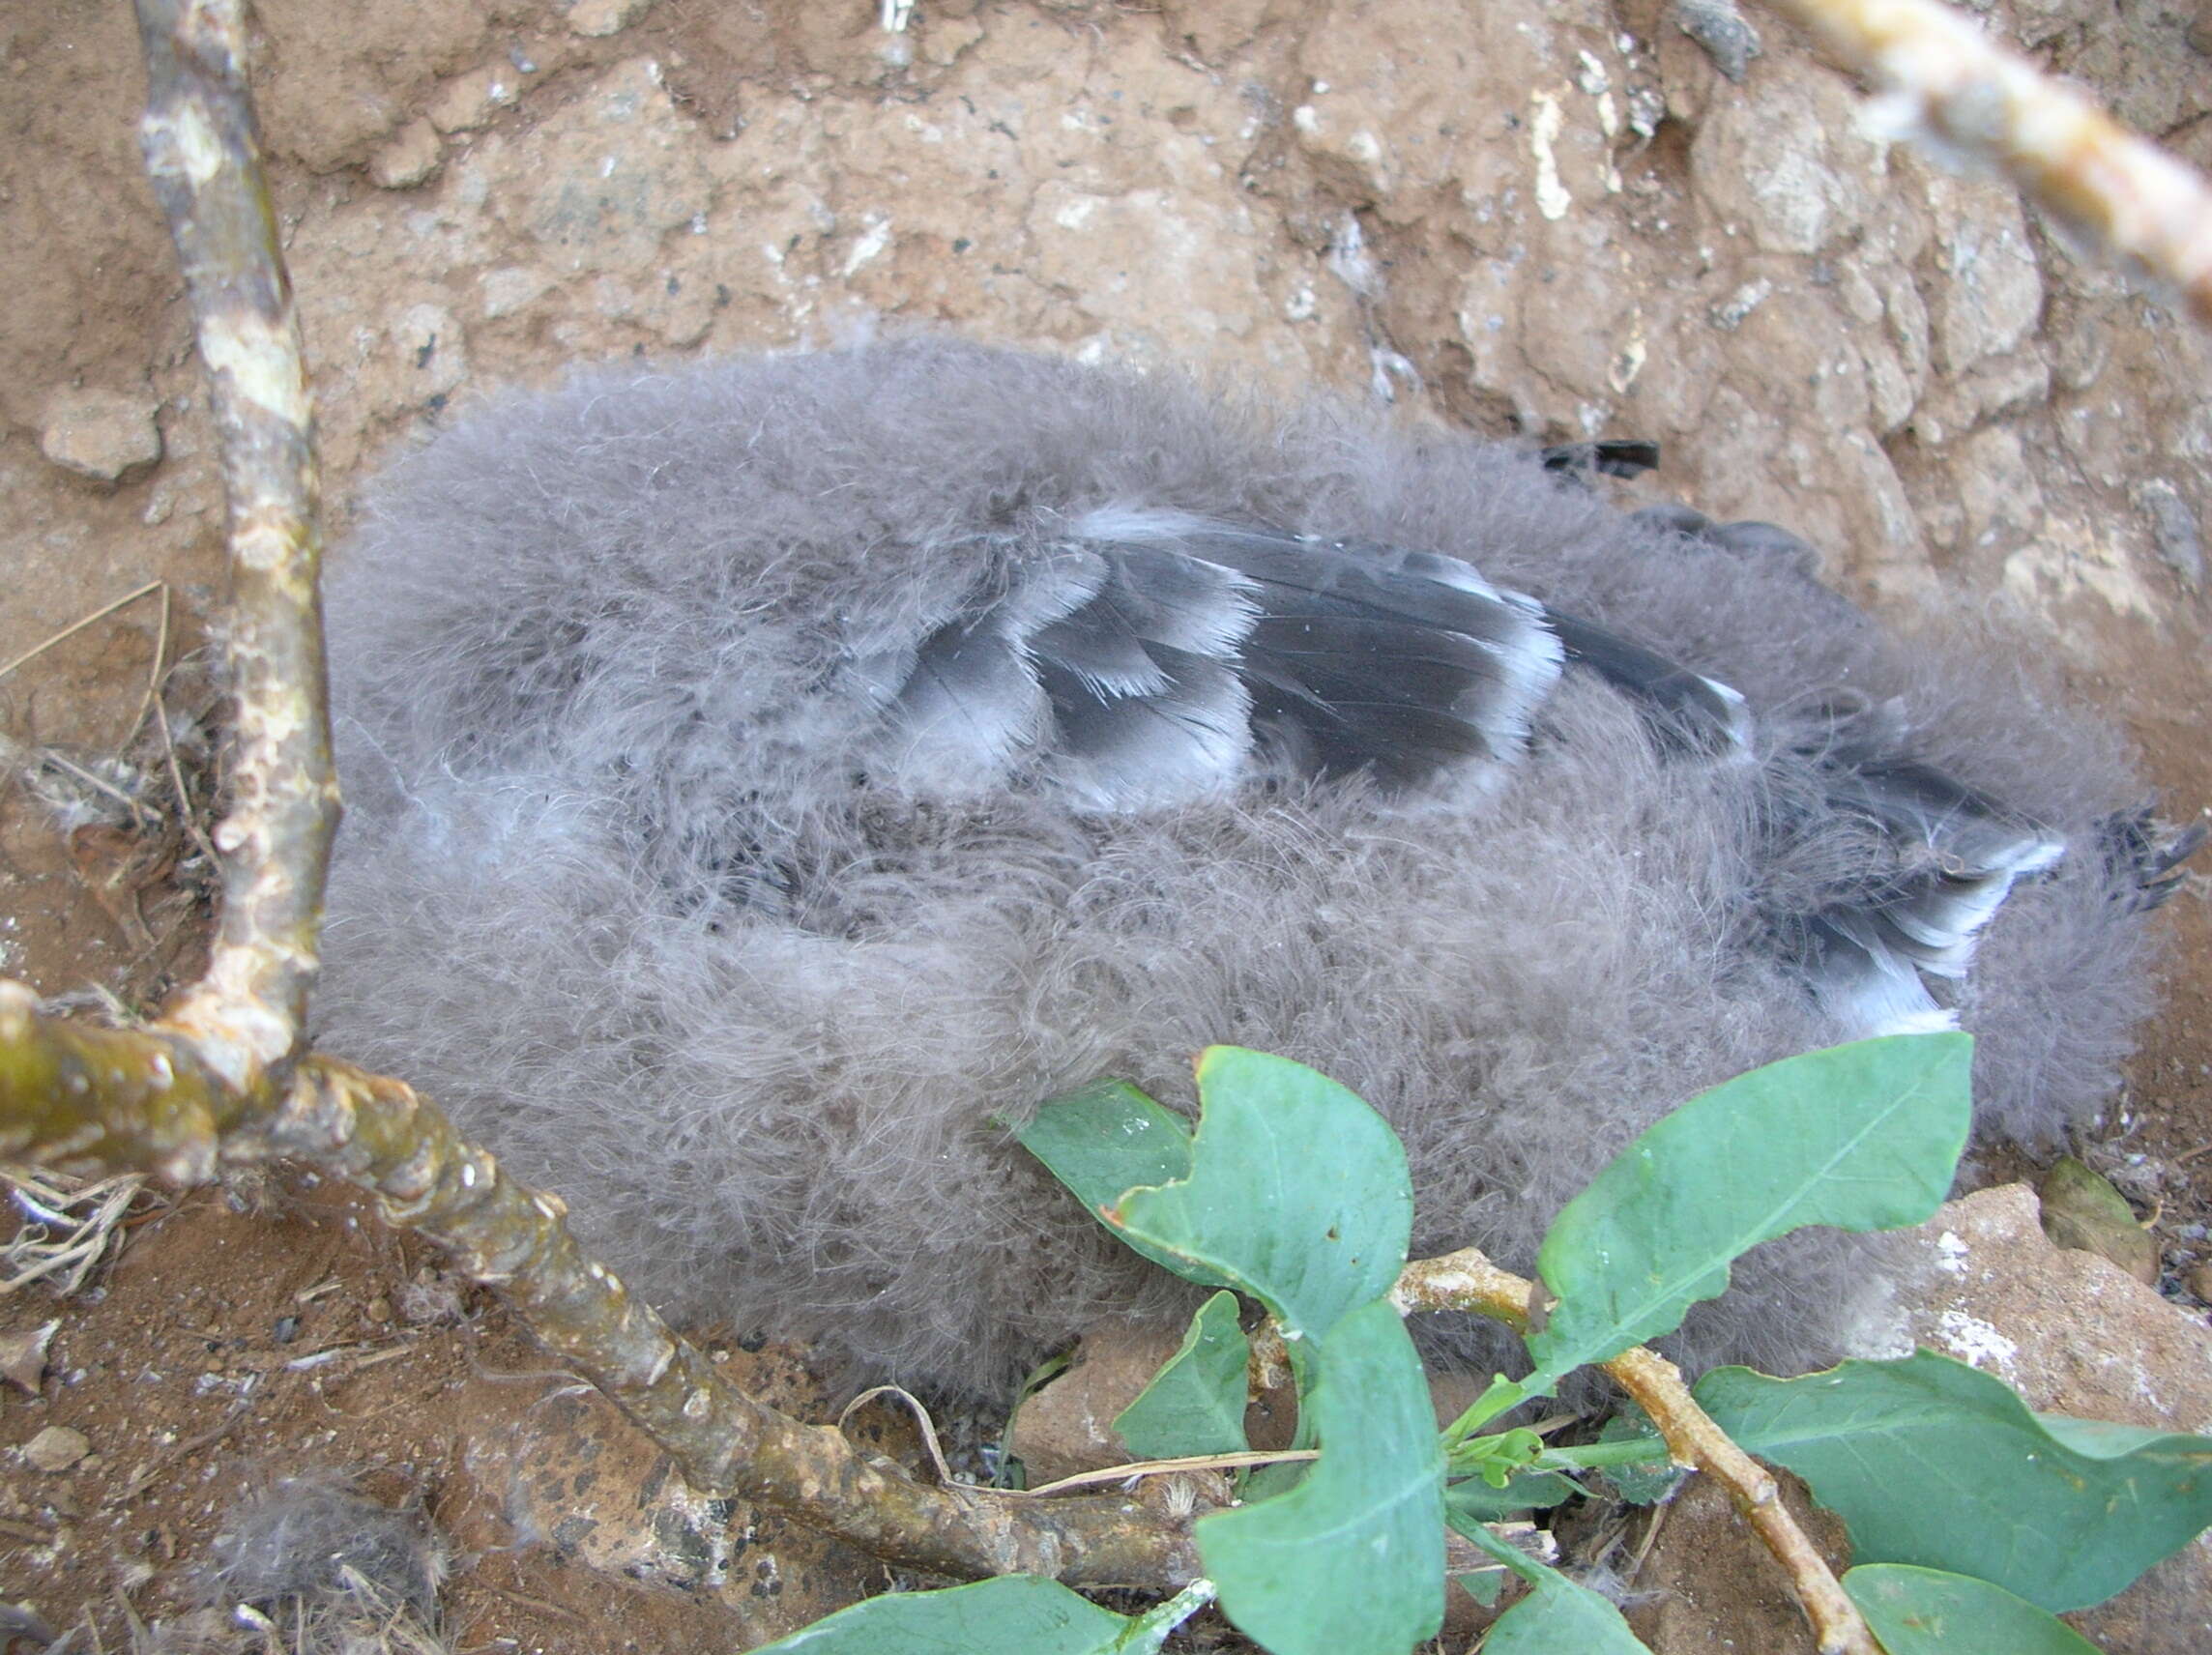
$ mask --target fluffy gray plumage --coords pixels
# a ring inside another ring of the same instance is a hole
[[[320,1469],[271,1479],[252,1490],[230,1509],[213,1541],[201,1582],[204,1596],[216,1605],[247,1604],[270,1614],[296,1637],[301,1655],[362,1649],[431,1646],[433,1640],[419,1631],[434,1621],[448,1561],[446,1545],[420,1511],[388,1507],[369,1498],[342,1474]],[[407,1619],[410,1638],[372,1636],[401,1615]]]
[[[1526,450],[1437,433],[1411,435],[1331,403],[1278,415],[1157,378],[942,342],[595,373],[484,409],[393,469],[335,565],[329,601],[348,817],[331,886],[321,1040],[420,1083],[527,1176],[563,1191],[585,1242],[679,1313],[820,1337],[872,1373],[974,1387],[1102,1314],[1168,1315],[1178,1291],[1122,1253],[989,1121],[1108,1073],[1186,1101],[1190,1053],[1220,1040],[1284,1053],[1344,1080],[1394,1122],[1412,1156],[1420,1251],[1475,1243],[1526,1269],[1549,1217],[1621,1143],[1694,1091],[1764,1061],[1878,1028],[1955,1018],[1974,1032],[1982,1130],[2035,1141],[2095,1108],[2148,1001],[2135,777],[2110,730],[2053,703],[2000,646],[1891,638],[1813,578],[1803,547],[1779,532],[1665,512],[1626,518]],[[1676,1342],[1684,1359],[1802,1364],[1829,1353],[1862,1244],[1816,1234],[1762,1250]]]

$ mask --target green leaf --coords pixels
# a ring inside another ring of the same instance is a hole
[[[1159,1628],[1156,1638],[1126,1617],[1104,1611],[1055,1581],[1017,1574],[938,1591],[891,1593],[865,1600],[756,1651],[756,1655],[1153,1655],[1171,1629]]]
[[[1493,1488],[1480,1476],[1449,1483],[1445,1495],[1448,1516],[1475,1523],[1500,1522],[1530,1510],[1551,1508],[1583,1492],[1570,1477],[1556,1471],[1528,1471],[1511,1477],[1502,1488]]]
[[[1881,1037],[1795,1057],[1739,1076],[1686,1102],[1637,1139],[1557,1215],[1539,1252],[1539,1273],[1557,1300],[1544,1328],[1527,1339],[1538,1372],[1524,1387],[1537,1395],[1577,1367],[1602,1361],[1676,1327],[1690,1305],[1726,1290],[1732,1261],[1753,1246],[1809,1223],[1864,1231],[1920,1223],[1945,1199],[1970,1119],[1970,1036],[1946,1032]]]
[[[1852,1567],[1841,1582],[1889,1655],[2098,1655],[2097,1647],[2042,1609],[1984,1581],[1939,1571],[1890,1564]]]
[[[2212,1523],[2212,1438],[2040,1419],[2000,1379],[1924,1350],[1899,1362],[1852,1362],[1795,1380],[1777,1380],[1737,1367],[1715,1370],[1696,1386],[1696,1397],[1747,1451],[1795,1471],[1849,1527],[1853,1556],[1864,1562],[1914,1564],[1982,1578],[2053,1612],[2093,1605],[2114,1594]]]
[[[1201,1055],[1197,1067],[1202,1115],[1186,1179],[1130,1191],[1107,1214],[1107,1220],[1151,1257],[1155,1248],[1185,1262],[1181,1274],[1240,1288],[1265,1303],[1289,1340],[1324,1341],[1341,1316],[1388,1292],[1404,1263],[1412,1221],[1412,1192],[1404,1150],[1386,1122],[1350,1090],[1302,1064],[1236,1047],[1215,1046]]]
[[[1275,1498],[1202,1519],[1196,1530],[1202,1562],[1231,1621],[1274,1655],[1402,1655],[1441,1626],[1444,1553],[1441,1463],[1429,1389],[1409,1334],[1387,1301],[1374,1300],[1343,1317],[1325,1349],[1311,1351],[1309,1408],[1322,1444],[1320,1457],[1299,1486]]]
[[[1600,1471],[1624,1500],[1637,1505],[1651,1505],[1669,1496],[1689,1473],[1685,1468],[1673,1464],[1663,1438],[1641,1408],[1627,1402],[1601,1429],[1599,1439],[1602,1444],[1640,1444],[1652,1450],[1648,1462],[1604,1464]]]
[[[1508,1577],[1507,1572],[1500,1568],[1456,1575],[1451,1578],[1484,1609],[1495,1607]]]
[[[1193,1318],[1179,1350],[1113,1423],[1131,1454],[1144,1460],[1240,1452],[1249,1446],[1244,1432],[1249,1347],[1238,1322],[1237,1300],[1232,1292],[1214,1293]]]
[[[1467,1438],[1446,1449],[1447,1476],[1478,1475],[1494,1489],[1504,1487],[1511,1476],[1534,1468],[1546,1446],[1540,1434],[1524,1427],[1490,1435]]]
[[[1521,1553],[1519,1549],[1480,1525],[1466,1526],[1455,1523],[1454,1527],[1529,1583],[1530,1593],[1499,1616],[1481,1644],[1485,1655],[1646,1655],[1648,1649],[1634,1635],[1616,1609],[1606,1599]]]
[[[1016,1134],[1017,1141],[1071,1190],[1092,1215],[1105,1223],[1102,1212],[1134,1188],[1174,1182],[1188,1176],[1191,1163],[1190,1123],[1123,1081],[1103,1081],[1042,1104],[1030,1123]],[[1207,1286],[1226,1287],[1231,1281],[1219,1272],[1197,1268],[1174,1253],[1149,1245],[1109,1225],[1135,1251],[1175,1273]]]

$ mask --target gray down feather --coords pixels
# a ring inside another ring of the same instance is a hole
[[[346,820],[333,875],[318,1039],[419,1084],[526,1177],[561,1191],[584,1242],[680,1317],[819,1338],[864,1373],[972,1390],[1101,1317],[1175,1315],[1181,1292],[1121,1252],[992,1121],[1107,1074],[1188,1106],[1190,1055],[1231,1041],[1313,1063],[1370,1099],[1406,1139],[1421,1253],[1473,1243],[1525,1271],[1550,1216],[1627,1139],[1693,1092],[1762,1062],[1879,1028],[1957,1021],[1975,1034],[1980,1132],[2036,1142],[2094,1111],[2150,1002],[2137,779],[2112,731],[2056,701],[2001,638],[1890,636],[1819,584],[1789,536],[1678,513],[1625,517],[1528,450],[1383,423],[1327,401],[1284,413],[1158,377],[927,339],[836,353],[598,370],[477,411],[376,482],[328,592]],[[1674,1342],[1681,1358],[1801,1368],[1833,1352],[1870,1244],[1814,1234],[1764,1248]]]

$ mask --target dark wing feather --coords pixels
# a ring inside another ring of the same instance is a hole
[[[1841,1016],[1871,1033],[1947,1025],[1948,1017],[1926,992],[1923,977],[1961,978],[1970,966],[1978,937],[2020,879],[2050,870],[2067,854],[2064,840],[1936,768],[1896,750],[1839,740],[1820,750],[1823,785],[1818,807],[1826,820],[1855,819],[1873,829],[1890,853],[1851,890],[1798,926],[1784,928],[1819,997]]]
[[[1533,710],[1558,672],[1561,649],[1533,601],[1491,587],[1468,565],[1448,557],[1366,542],[1320,541],[1271,529],[1168,511],[1110,508],[1076,520],[1065,545],[1044,570],[1000,579],[918,649],[893,698],[901,746],[893,773],[946,787],[972,786],[1026,751],[1043,760],[1059,784],[1095,806],[1126,808],[1194,796],[1265,761],[1308,772],[1369,771],[1389,784],[1413,782],[1447,765],[1517,751]]]
[[[1732,686],[1698,674],[1626,638],[1549,608],[1545,617],[1560,639],[1568,661],[1589,668],[1644,708],[1648,722],[1668,744],[1713,754],[1743,751],[1747,743],[1749,717],[1743,698]]]
[[[1661,447],[1656,441],[1638,439],[1606,439],[1584,443],[1551,446],[1538,450],[1538,456],[1545,469],[1557,473],[1574,474],[1592,472],[1630,479],[1657,468],[1661,462]]]

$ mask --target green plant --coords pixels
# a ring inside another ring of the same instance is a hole
[[[1046,1104],[1021,1140],[1115,1233],[1161,1266],[1217,1291],[1197,1315],[1182,1348],[1117,1423],[1130,1443],[1164,1456],[1241,1451],[1248,1347],[1234,1294],[1263,1306],[1291,1357],[1308,1458],[1244,1472],[1241,1502],[1196,1524],[1206,1579],[1145,1617],[1116,1616],[1059,1585],[1022,1576],[858,1605],[771,1647],[828,1655],[935,1649],[1059,1655],[1151,1650],[1208,1599],[1271,1655],[1403,1655],[1442,1623],[1447,1524],[1530,1586],[1489,1634],[1490,1654],[1642,1649],[1611,1603],[1522,1553],[1488,1524],[1569,1498],[1594,1470],[1633,1500],[1664,1494],[1669,1448],[1646,1421],[1617,1419],[1599,1442],[1563,1449],[1496,1422],[1582,1365],[1613,1361],[1727,1287],[1732,1260],[1753,1245],[1809,1222],[1865,1231],[1923,1221],[1944,1198],[1968,1126],[1969,1038],[1934,1033],[1862,1041],[1755,1070],[1693,1099],[1629,1146],[1556,1220],[1538,1258],[1551,1312],[1526,1339],[1533,1371],[1496,1382],[1441,1436],[1397,1300],[1412,1216],[1404,1154],[1386,1124],[1350,1091],[1300,1064],[1236,1048],[1212,1048],[1199,1059],[1200,1126],[1116,1082]],[[1891,1655],[2082,1651],[2089,1647],[2053,1614],[2103,1600],[2212,1523],[2212,1440],[2033,1414],[2001,1381],[1924,1350],[1898,1362],[1852,1362],[1797,1380],[1723,1368],[1701,1380],[1695,1397],[1743,1449],[1798,1472],[1848,1526],[1858,1566],[1843,1585]]]

